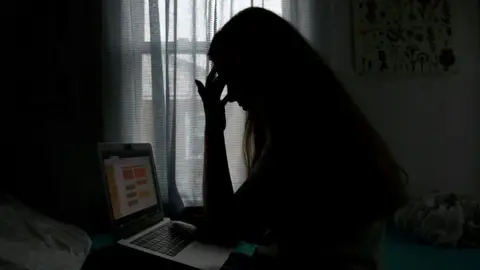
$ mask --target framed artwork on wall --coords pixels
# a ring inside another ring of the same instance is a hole
[[[451,0],[352,0],[353,18],[354,59],[356,72],[361,75],[384,74],[394,74],[419,75],[424,76],[457,73],[457,61],[452,42],[452,23]]]

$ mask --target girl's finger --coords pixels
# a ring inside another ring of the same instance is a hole
[[[204,92],[203,90],[205,89],[204,84],[197,80],[195,80],[195,83],[198,89],[198,92],[201,94],[205,93]]]
[[[227,102],[228,104],[228,98],[229,100],[228,95],[224,97],[221,101],[221,106],[226,106]]]
[[[215,86],[215,90],[216,89],[221,93],[225,87],[226,86],[226,82],[225,82],[219,77],[217,77],[214,82]]]
[[[210,83],[213,82],[216,77],[216,70],[215,66],[213,66],[209,74],[208,74],[206,83]]]

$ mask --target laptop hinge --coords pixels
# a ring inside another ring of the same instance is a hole
[[[139,219],[126,224],[121,228],[120,227],[118,232],[121,238],[123,239],[128,238],[162,221],[162,215],[158,213],[154,213],[152,214],[146,215]]]

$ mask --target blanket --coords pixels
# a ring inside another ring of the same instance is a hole
[[[420,198],[414,199],[396,213],[394,219],[395,223],[401,231],[423,243],[441,246],[480,248],[480,203],[472,198],[465,195],[451,193],[437,192]]]
[[[91,242],[87,234],[75,226],[62,223],[54,220],[28,207],[12,196],[0,193],[0,269],[30,269],[41,270],[45,269],[54,270],[76,270],[81,269],[83,263],[90,250]]]

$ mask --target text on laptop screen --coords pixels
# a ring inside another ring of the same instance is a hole
[[[157,204],[157,199],[149,157],[133,157],[123,158],[114,156],[104,159],[105,173],[106,175],[114,219],[116,220],[145,209]]]

